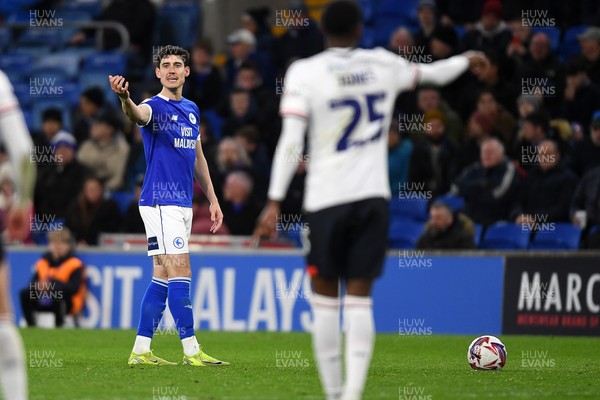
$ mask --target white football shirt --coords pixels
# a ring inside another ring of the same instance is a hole
[[[280,106],[281,116],[294,115],[308,119],[308,152],[309,158],[305,194],[304,206],[307,211],[313,211],[337,205],[374,197],[390,198],[387,158],[387,136],[396,97],[401,91],[412,89],[418,81],[419,69],[417,64],[412,64],[388,51],[381,48],[371,50],[343,48],[331,48],[315,56],[294,62],[288,69],[284,83],[285,87]]]
[[[8,152],[18,191],[22,198],[31,196],[35,179],[35,174],[31,172],[28,176],[24,176],[24,170],[36,171],[30,159],[30,155],[33,143],[30,135],[17,99],[13,91],[13,88],[8,78],[3,71],[0,71],[0,139],[6,148]]]

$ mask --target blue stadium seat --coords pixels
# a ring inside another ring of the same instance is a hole
[[[79,82],[82,89],[94,86],[100,87],[104,92],[106,98],[117,106],[118,100],[117,96],[113,96],[108,79],[108,75],[113,75],[118,74],[122,75],[125,73],[126,61],[126,56],[118,52],[97,52],[86,58],[79,77]]]
[[[358,2],[361,8],[363,20],[364,25],[368,25],[372,24],[374,16],[375,10],[374,1],[372,0],[359,0]]]
[[[97,52],[86,58],[84,65],[85,70],[101,70],[106,72],[111,71],[115,74],[122,74],[125,72],[126,62],[126,57],[123,53],[111,51],[105,52]]]
[[[55,53],[44,56],[37,61],[32,68],[31,73],[31,77],[49,75],[54,76],[62,80],[71,80],[76,78],[79,73],[80,61],[81,61],[79,56],[74,54],[64,53]]]
[[[377,46],[387,47],[389,43],[390,35],[398,28],[404,26],[406,27],[406,21],[404,18],[396,16],[387,16],[383,17],[377,17],[374,23],[374,45]]]
[[[159,10],[157,20],[155,38],[153,42],[161,46],[176,43],[180,46],[190,49],[201,31],[199,20],[201,22],[199,1],[189,0],[172,0],[174,1],[165,2]]]
[[[559,54],[562,61],[566,61],[577,54],[581,51],[579,43],[577,36],[585,31],[590,25],[579,25],[570,28],[565,31],[562,41],[560,45],[560,49]]]
[[[391,221],[388,237],[389,239],[389,247],[397,249],[414,249],[419,238],[423,232],[425,224],[423,223],[407,221]]]
[[[6,17],[6,22],[9,23],[29,23],[30,17],[29,11],[21,10],[20,11],[12,12]]]
[[[36,101],[31,108],[29,116],[26,116],[27,125],[33,133],[39,133],[42,128],[42,115],[44,111],[50,108],[56,108],[61,110],[63,125],[66,130],[70,130],[71,126],[70,120],[71,116],[70,112],[65,101],[50,101],[46,100],[44,101]]]
[[[483,230],[483,226],[479,224],[474,224],[475,235],[474,236],[474,242],[476,247],[479,247],[481,241]]]
[[[418,222],[425,222],[428,218],[428,200],[424,199],[401,199],[394,195],[390,201],[390,215],[392,220],[410,220]]]
[[[389,30],[389,26],[395,24],[387,21],[390,20],[395,21],[396,27],[397,28],[401,26],[405,27],[411,31],[415,31],[418,29],[417,10],[418,0],[405,0],[401,1],[395,0],[380,0],[375,3],[375,14],[373,20],[373,26],[377,29],[388,26],[388,28],[382,30]],[[385,45],[389,42],[386,38]],[[379,35],[378,37],[378,43],[380,40]],[[380,42],[378,45],[382,45]],[[390,33],[394,30],[393,28]]]
[[[400,1],[396,0],[378,0],[375,5],[375,11],[377,15],[381,15],[394,16],[402,17],[403,19],[414,18],[416,19],[416,15],[418,3],[418,0],[404,0]]]
[[[87,22],[92,20],[93,16],[91,13],[85,11],[77,10],[65,9],[61,9],[57,14],[59,18],[61,18],[66,22]],[[71,26],[65,26],[60,29],[59,40],[59,44],[61,48],[68,46],[68,42],[74,34],[75,34],[82,28]]]
[[[111,198],[116,202],[119,207],[121,214],[124,216],[131,202],[135,198],[132,192],[123,191],[111,192]]]
[[[68,1],[62,2],[61,12],[76,12],[88,14],[90,17],[94,17],[100,13],[102,9],[102,0],[72,0]]]
[[[582,230],[581,228],[569,223],[554,223],[554,225],[550,225],[555,229],[546,229],[537,231],[530,245],[530,249],[561,250],[575,250],[579,248]]]
[[[15,50],[23,47],[30,48],[48,48],[51,50],[57,49],[61,43],[61,29],[39,28],[30,28],[25,31],[17,40],[16,44],[17,46]]]
[[[464,36],[466,32],[466,30],[463,26],[459,25],[454,25],[453,27],[456,32],[456,33],[459,40],[460,42]]]
[[[529,245],[531,231],[523,228],[522,224],[504,223],[498,223],[488,227],[484,234],[479,247],[483,249],[512,249],[516,250],[521,249],[527,249]]]
[[[73,103],[78,98],[80,91],[79,85],[72,82],[64,82],[56,80],[47,84],[41,80],[39,85],[35,85],[32,95],[32,115],[30,125],[30,129],[34,131],[40,131],[42,123],[41,118],[43,112],[49,108],[59,108],[62,112],[64,129],[71,130],[71,116],[70,112],[73,107]],[[36,91],[41,94],[35,94]]]
[[[20,54],[11,53],[7,54],[0,54],[0,69],[6,73],[14,84],[17,81],[23,80],[27,79],[33,62],[33,57],[29,55],[25,54]]]
[[[206,111],[201,111],[200,118],[205,118],[208,123],[210,127],[215,139],[219,140],[222,136],[222,127],[224,123],[223,118],[219,116],[217,112],[213,110],[204,110]]]
[[[33,99],[30,92],[30,86],[29,82],[17,82],[13,83],[13,87],[15,95],[17,98],[21,107],[29,107],[32,105]]]
[[[438,197],[433,201],[437,202],[441,202],[447,205],[455,212],[459,212],[463,210],[465,205],[465,201],[463,197],[456,195],[452,193],[448,193],[444,195]]]
[[[552,49],[555,52],[559,50],[560,44],[561,30],[557,27],[535,27],[531,29],[533,34],[539,32],[546,34],[549,38]]]
[[[12,35],[10,29],[4,27],[0,27],[0,51],[4,52],[8,49],[9,45],[11,42]]]
[[[375,44],[375,29],[372,27],[366,26],[363,28],[363,32],[359,46],[362,48],[373,48]]]

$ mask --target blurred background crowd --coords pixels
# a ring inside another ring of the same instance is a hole
[[[482,232],[499,225],[520,231],[562,227],[578,237],[572,247],[600,247],[600,5],[597,1],[519,0],[360,0],[365,24],[360,47],[382,46],[412,62],[433,62],[469,50],[484,51],[491,66],[466,73],[451,85],[440,88],[422,86],[397,98],[388,140],[389,173],[392,196],[390,241],[393,247],[446,248],[473,248],[481,245]],[[98,0],[48,1],[17,0],[0,5],[0,68],[10,77],[35,142],[31,157],[39,165],[34,204],[37,223],[65,223],[81,245],[96,245],[102,232],[144,233],[144,228],[136,206],[146,167],[140,128],[125,121],[117,97],[109,89],[107,75],[122,74],[129,80],[134,102],[156,95],[161,89],[152,69],[153,56],[163,44],[183,45],[191,52],[190,69],[183,95],[198,104],[203,146],[226,221],[220,234],[250,235],[264,202],[272,163],[281,126],[278,110],[287,66],[296,59],[312,56],[326,47],[318,21],[327,0],[285,1],[276,9],[257,4],[239,15],[239,27],[221,39],[201,31],[202,1]],[[310,158],[297,153],[298,169],[282,209],[284,215],[301,217],[304,175]],[[207,234],[210,226],[206,201],[198,186],[194,191],[194,234]],[[6,212],[14,198],[9,168],[0,165],[0,206]],[[46,243],[45,231],[33,229],[30,243]]]

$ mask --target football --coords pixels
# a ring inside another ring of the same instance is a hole
[[[473,340],[468,349],[467,358],[472,369],[493,370],[499,370],[503,368],[506,362],[507,354],[505,345],[496,337],[488,335],[484,335]]]

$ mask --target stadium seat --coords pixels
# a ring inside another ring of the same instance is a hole
[[[580,25],[569,28],[565,31],[560,47],[559,56],[560,54],[561,61],[567,61],[581,51],[579,43],[577,36],[587,29],[590,25]]]
[[[205,118],[208,123],[210,127],[215,139],[218,140],[222,137],[222,132],[221,132],[224,122],[223,118],[219,116],[217,112],[213,110],[206,110],[201,112],[200,119]]]
[[[363,28],[363,32],[359,46],[362,48],[373,48],[375,43],[375,29],[372,27],[366,26]]]
[[[35,94],[35,90],[30,94],[32,98],[32,119],[30,123],[30,129],[34,131],[40,131],[42,123],[41,118],[43,112],[49,108],[59,108],[62,112],[63,124],[66,130],[70,130],[71,126],[71,116],[70,112],[79,96],[80,88],[78,84],[71,82],[62,82],[57,80],[46,86],[48,90],[41,90],[39,94]],[[40,85],[38,88],[46,89],[45,85]]]
[[[479,247],[481,241],[483,230],[483,226],[479,224],[474,224],[474,228],[475,232],[474,237],[474,242],[476,247]]]
[[[56,108],[61,110],[64,129],[70,130],[71,126],[71,117],[70,110],[66,107],[66,102],[48,101],[35,101],[31,109],[29,116],[26,115],[26,121],[29,128],[34,134],[41,132],[42,126],[42,115],[44,111],[50,108]]]
[[[111,192],[111,199],[115,201],[119,207],[121,214],[125,215],[130,204],[134,197],[132,192],[123,191]]]
[[[0,69],[6,73],[13,84],[18,81],[23,81],[27,79],[33,63],[33,56],[26,54],[22,54],[11,53],[7,54],[0,54]]]
[[[20,11],[12,12],[7,16],[5,20],[7,24],[14,23],[29,23],[30,18],[30,14],[28,11],[22,10],[18,10]]]
[[[47,75],[54,76],[58,79],[65,80],[71,80],[76,78],[79,72],[80,58],[78,55],[66,53],[60,53],[55,53],[44,56],[37,61],[32,68],[31,73],[31,77],[42,76]]]
[[[28,29],[17,39],[16,44],[17,46],[15,50],[22,48],[48,48],[51,50],[57,49],[61,43],[61,29],[37,28],[35,29]]]
[[[21,107],[29,107],[32,105],[33,99],[30,92],[30,86],[29,82],[17,82],[13,84],[13,88],[15,95],[17,98]]]
[[[372,0],[359,0],[358,2],[361,8],[363,20],[364,25],[368,25],[372,24],[374,16],[375,11],[374,8],[374,1]]]
[[[81,28],[67,24],[71,22],[87,22],[92,20],[93,16],[91,13],[79,10],[61,9],[57,14],[59,18],[62,18],[66,22],[65,26],[60,29],[59,45],[61,49],[66,47],[64,46],[68,46],[68,42],[74,34],[76,34]]]
[[[454,25],[453,27],[456,33],[459,40],[460,42],[464,36],[466,32],[466,30],[463,26],[459,25]]]
[[[199,2],[190,0],[175,0],[164,3],[159,10],[158,15],[154,42],[160,46],[175,43],[185,48],[191,48],[201,31],[200,26],[201,16]]]
[[[390,248],[399,249],[414,249],[420,236],[423,233],[424,227],[423,223],[407,221],[391,221],[390,228],[388,236]]]
[[[385,26],[393,25],[393,22],[387,22],[391,20],[395,21],[395,28],[391,29],[390,33],[397,28],[401,26],[413,31],[417,30],[419,26],[418,24],[417,13],[418,0],[405,0],[401,1],[395,0],[380,0],[376,2],[375,1],[374,10],[373,26],[377,28]],[[385,45],[387,45],[388,41],[386,38]]]
[[[454,212],[458,212],[462,211],[465,205],[465,201],[463,197],[450,193],[445,194],[445,195],[437,197],[434,201],[437,202],[441,202],[449,206]]]
[[[71,1],[62,2],[61,12],[75,12],[84,13],[92,17],[96,16],[101,12],[102,8],[102,0],[69,0]]]
[[[97,52],[86,58],[84,65],[84,70],[101,70],[105,72],[111,71],[115,74],[122,74],[125,72],[126,62],[126,57],[123,53],[110,51],[108,52]]]
[[[390,214],[392,220],[411,220],[417,222],[425,222],[428,218],[428,200],[424,199],[400,199],[395,196],[390,200]]]
[[[416,19],[416,15],[418,3],[418,0],[405,0],[401,1],[395,0],[380,0],[375,3],[375,12],[377,16],[397,16],[403,18],[403,19],[414,18]]]
[[[575,250],[579,248],[582,229],[575,225],[568,223],[555,223],[549,226],[555,229],[550,229],[539,230],[536,232],[530,245],[530,249],[561,250]]]
[[[530,239],[531,231],[523,228],[522,224],[502,223],[498,223],[488,227],[484,234],[479,247],[483,249],[495,249],[499,250],[504,249],[512,249],[516,250],[528,248]]]
[[[12,35],[10,30],[9,29],[4,27],[0,27],[0,51],[4,52],[8,49],[9,45],[11,42]]]
[[[374,45],[377,46],[387,47],[389,43],[389,39],[392,33],[398,28],[407,25],[405,19],[401,17],[392,15],[393,16],[376,17],[374,24]]]
[[[112,95],[107,75],[124,74],[126,65],[126,56],[118,52],[97,52],[86,58],[79,77],[79,83],[82,89],[94,86],[100,87],[104,92],[106,97],[109,101],[113,101],[116,106],[118,103],[118,98]]]
[[[559,28],[555,27],[534,27],[531,34],[539,32],[546,34],[550,41],[551,47],[554,52],[558,51],[560,46],[560,42],[561,32]]]

